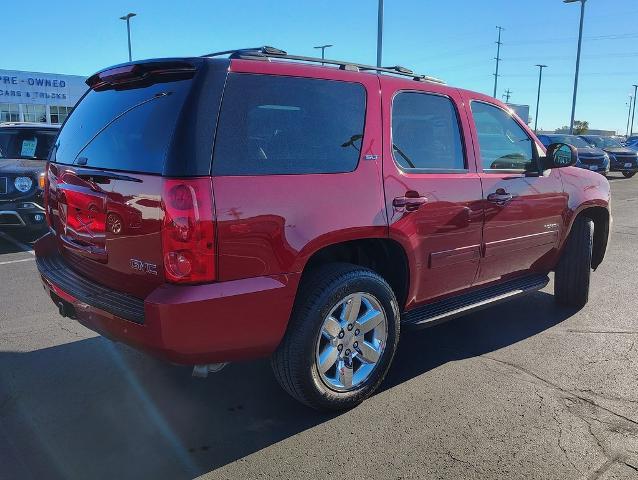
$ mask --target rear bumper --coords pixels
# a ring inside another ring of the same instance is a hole
[[[110,339],[124,343],[171,362],[190,365],[252,359],[267,356],[277,347],[285,331],[292,308],[300,274],[266,276],[232,281],[190,286],[164,285],[159,287],[143,300],[138,300],[143,306],[143,317],[134,321],[115,314],[106,302],[97,300],[97,296],[87,296],[84,290],[76,290],[68,284],[64,286],[48,271],[42,268],[40,259],[55,255],[53,236],[48,234],[36,243],[36,254],[44,288],[61,310],[88,328]]]
[[[0,201],[0,228],[5,227],[20,228],[30,230],[40,230],[46,227],[45,211],[39,204],[32,200],[21,200],[9,202]]]

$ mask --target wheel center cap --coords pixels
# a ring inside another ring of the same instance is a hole
[[[344,349],[351,349],[353,348],[353,344],[355,340],[355,336],[354,336],[353,332],[345,332],[344,336],[341,342],[341,345],[342,343]]]

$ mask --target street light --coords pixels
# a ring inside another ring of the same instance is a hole
[[[582,39],[585,5],[586,0],[562,0],[566,3],[573,3],[579,1],[581,2],[581,9],[580,20],[579,35],[577,53],[576,67],[574,84],[572,108],[570,126],[570,134],[574,135],[573,134],[575,115],[575,111],[577,95],[578,82],[580,62]]]
[[[634,89],[634,101],[632,114],[631,125],[630,136],[633,136],[633,132],[634,120],[636,105],[636,94],[638,89],[638,85],[633,85]]]
[[[329,44],[325,44],[327,45],[323,45],[312,47],[316,49],[321,49],[321,59],[324,60],[325,58],[325,49],[331,47],[333,47],[333,45]],[[323,62],[322,63],[323,65]]]
[[[538,89],[537,98],[536,111],[534,127],[534,131],[536,134],[537,129],[539,110],[540,94],[541,90],[542,74],[543,68],[547,68],[547,65],[538,64],[535,66],[539,67],[539,72]]]
[[[383,19],[384,11],[383,0],[378,0],[378,20],[377,43],[377,61],[376,66],[381,68],[382,62],[382,48],[383,26]]]
[[[126,21],[127,26],[128,44],[128,48],[129,62],[132,61],[131,46],[130,24],[130,18],[131,18],[137,15],[134,13],[128,13],[127,15],[120,17],[120,19]]]
[[[631,102],[633,101],[634,97],[630,95],[629,96],[629,110],[627,113],[627,130],[625,133],[625,137],[629,138],[629,120],[631,120],[631,108],[633,104]]]

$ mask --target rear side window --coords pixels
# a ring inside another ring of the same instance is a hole
[[[400,92],[394,98],[392,108],[392,148],[395,161],[400,167],[406,170],[414,169],[429,170],[465,170],[465,162],[459,125],[455,109],[450,99],[440,95],[412,92]]]
[[[222,105],[214,152],[213,175],[257,175],[280,174],[336,173],[353,171],[358,163],[364,127],[365,107],[365,88],[359,84],[336,81],[251,74],[229,74]]]
[[[189,87],[192,80],[182,80],[172,82],[160,83],[140,88],[96,91],[90,91],[76,107],[61,130],[54,154],[56,162],[66,164],[80,163],[90,167],[146,173],[158,174],[162,172],[167,151]]]

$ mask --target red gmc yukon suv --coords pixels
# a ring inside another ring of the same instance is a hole
[[[205,375],[225,362],[271,356],[276,377],[284,389],[301,402],[318,409],[349,409],[375,391],[385,376],[397,348],[400,327],[425,326],[546,286],[549,272],[555,272],[555,296],[560,304],[581,308],[587,302],[590,272],[604,260],[610,228],[610,187],[605,177],[572,166],[578,157],[574,147],[555,143],[546,149],[512,111],[492,97],[451,87],[401,67],[382,68],[289,55],[270,46],[198,57],[141,61],[109,68],[88,78],[89,90],[62,127],[48,165],[45,205],[50,232],[36,243],[37,263],[45,288],[61,312],[97,332],[173,362],[194,366],[193,374]]]

